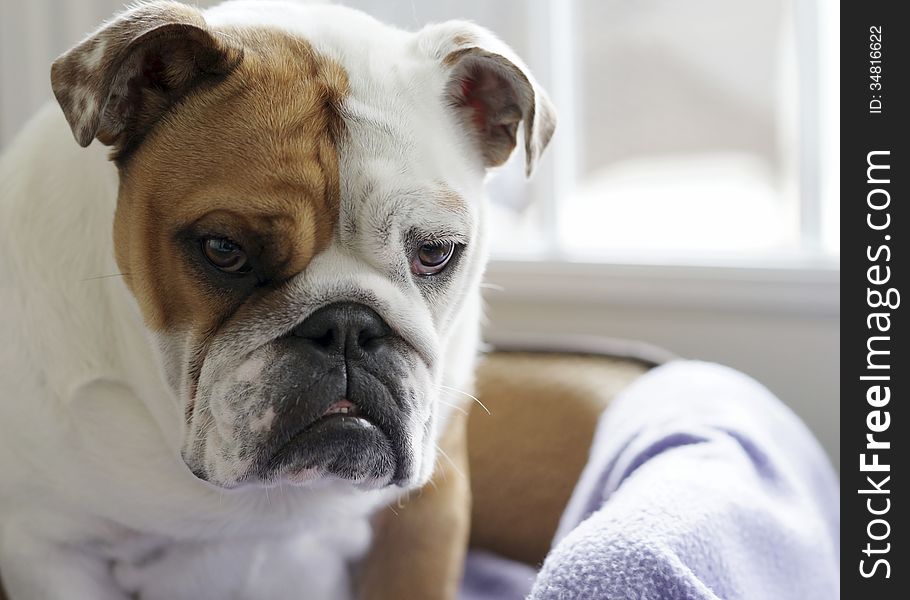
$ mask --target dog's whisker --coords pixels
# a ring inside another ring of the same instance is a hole
[[[115,273],[113,274],[103,275],[84,278],[79,280],[81,282],[119,277],[127,276],[130,273]]]
[[[477,397],[462,390],[448,386],[437,384],[440,388],[448,390],[462,394],[473,400],[475,402],[489,415],[491,415],[490,411]]]
[[[410,501],[411,490],[407,490],[403,496],[399,496],[397,500],[397,505],[399,509],[404,509],[405,504]]]
[[[460,469],[456,463],[448,456],[442,448],[441,449],[437,443],[436,448],[439,453],[447,460],[455,471],[457,473],[463,478],[467,479],[464,474]],[[445,471],[442,472],[445,473]]]
[[[446,471],[442,468],[440,459],[440,455],[437,455],[434,462],[434,476],[437,472],[441,475],[443,482],[447,481],[447,475]],[[434,487],[438,490],[438,488],[432,478],[431,478],[429,483],[433,483]],[[437,444],[437,450],[439,448]]]
[[[442,404],[448,406],[457,411],[467,416],[468,412],[463,408],[455,404],[444,401],[441,398],[437,400]]]

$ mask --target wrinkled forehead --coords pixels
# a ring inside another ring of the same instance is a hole
[[[476,196],[477,190],[462,189],[479,181],[468,162],[458,160],[461,140],[451,128],[441,97],[442,77],[432,61],[413,52],[412,35],[373,21],[370,17],[350,10],[350,16],[369,32],[344,30],[343,37],[329,27],[313,27],[313,17],[297,22],[291,14],[276,24],[267,10],[250,17],[230,2],[232,10],[220,25],[217,6],[212,18],[217,33],[243,45],[244,55],[236,70],[224,81],[186,99],[137,151],[141,160],[131,160],[130,165],[141,165],[141,178],[144,193],[160,187],[161,195],[180,196],[179,218],[190,222],[205,213],[216,196],[220,207],[268,220],[284,216],[318,218],[324,231],[358,203],[413,198],[441,201],[445,208],[471,209],[462,199]],[[345,19],[328,12],[325,24],[336,24]]]
[[[384,24],[364,13],[341,6],[240,1],[223,4],[206,12],[206,20],[213,25],[223,27],[264,27],[307,45],[323,62],[333,65],[344,73],[344,93],[340,103],[344,135],[338,139],[341,193],[355,198],[379,183],[400,178],[410,180],[409,188],[417,189],[446,180],[454,188],[453,181],[477,179],[480,174],[472,163],[456,159],[469,154],[463,135],[454,130],[443,95],[446,74],[428,54],[418,50],[415,35]]]
[[[436,190],[444,196],[450,197],[455,194],[471,197],[478,191],[464,186],[480,188],[483,179],[471,169],[471,163],[461,159],[467,152],[456,137],[447,133],[448,120],[434,110],[441,102],[438,97],[423,103],[417,94],[407,98],[400,94],[393,94],[391,98],[377,97],[375,92],[370,96],[359,96],[352,90],[345,103],[344,120],[346,135],[338,150],[341,173],[341,189],[344,196],[394,195],[397,190],[401,195],[422,194]],[[372,106],[377,110],[367,113],[365,106]]]
[[[349,91],[346,70],[340,65],[319,54],[306,40],[276,30],[254,27],[226,27],[217,32],[242,44],[244,58],[226,79],[190,95],[155,128],[149,139],[139,146],[140,160],[128,160],[127,165],[139,165],[146,171],[156,167],[163,172],[188,171],[191,164],[194,177],[170,183],[191,187],[220,180],[216,175],[236,175],[241,186],[267,190],[284,186],[309,188],[335,164],[325,164],[325,154],[334,153],[343,126],[340,107]],[[316,195],[323,190],[310,190]]]
[[[350,57],[345,67],[350,83],[343,107],[345,135],[338,149],[342,223],[366,211],[404,222],[418,220],[436,224],[435,229],[444,232],[446,219],[461,233],[467,233],[471,215],[477,208],[476,202],[482,195],[483,178],[471,161],[464,159],[471,154],[462,137],[453,129],[442,94],[443,82],[438,68],[428,59],[417,60],[403,52],[385,56],[387,78],[376,72],[375,57],[371,64],[364,56]]]

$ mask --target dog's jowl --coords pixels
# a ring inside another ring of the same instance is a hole
[[[520,140],[530,174],[556,123],[548,99],[520,60],[492,34],[473,24],[452,21],[405,33],[344,7],[320,4],[232,1],[204,11],[174,2],[145,2],[108,22],[53,63],[50,80],[58,104],[47,107],[28,124],[0,162],[0,483],[0,576],[10,600],[71,599],[343,598],[353,596],[352,569],[371,543],[370,516],[431,479],[441,438],[460,399],[445,391],[470,389],[479,342],[480,282],[487,256],[483,181],[488,169],[505,163]]]

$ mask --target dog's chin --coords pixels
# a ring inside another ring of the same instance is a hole
[[[366,415],[352,411],[326,414],[296,431],[287,431],[274,443],[264,444],[257,452],[252,464],[247,463],[237,477],[225,477],[212,476],[204,470],[192,470],[198,479],[222,489],[269,487],[282,485],[311,487],[330,482],[345,482],[356,488],[368,490],[407,483],[406,462],[400,459],[401,452],[391,440],[400,438],[398,431],[387,431]],[[213,475],[224,470],[210,469]]]
[[[413,460],[401,459],[387,432],[370,420],[361,416],[334,415],[319,420],[294,435],[276,451],[262,452],[260,461],[237,478],[223,481],[208,476],[203,472],[190,469],[199,480],[224,490],[267,488],[279,486],[304,487],[318,487],[323,484],[346,484],[355,489],[366,491],[394,486],[405,489],[419,488],[429,480],[432,470],[413,472],[406,467],[415,464]],[[422,462],[432,464],[434,460],[425,458]]]
[[[234,481],[219,481],[194,471],[197,478],[223,489],[270,487],[281,485],[311,487],[330,482],[346,482],[359,489],[370,490],[400,483],[398,473],[399,461],[387,435],[367,419],[355,416],[335,416],[322,420],[295,435],[269,456],[264,453],[260,463]]]
[[[265,482],[285,482],[293,484],[305,484],[322,480],[343,480],[368,488],[382,487],[394,482],[397,477],[399,461],[388,435],[372,421],[362,416],[336,414],[321,419],[294,435],[267,460],[254,476]]]

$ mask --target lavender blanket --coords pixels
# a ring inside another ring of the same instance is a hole
[[[707,363],[676,361],[651,370],[622,393],[601,418],[587,465],[564,513],[549,555],[540,570],[475,551],[469,557],[461,593],[461,600],[675,599],[828,600],[839,597],[839,496],[837,479],[819,445],[795,415],[758,383],[731,369]],[[820,399],[835,409],[836,399]]]

